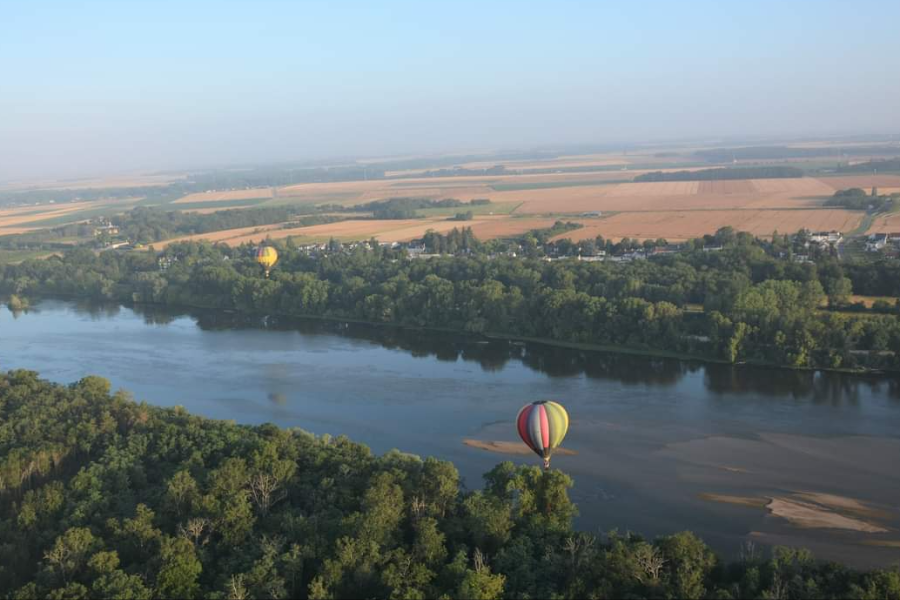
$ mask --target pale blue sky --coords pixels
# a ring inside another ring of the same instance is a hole
[[[455,151],[571,143],[602,143],[716,136],[900,132],[900,2],[737,2],[275,2],[179,1],[53,2],[0,0],[0,179],[12,178],[340,156]]]

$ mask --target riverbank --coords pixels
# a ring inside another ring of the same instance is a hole
[[[130,302],[112,300],[100,301],[88,297],[56,294],[52,296],[33,295],[38,299],[43,297],[69,300],[99,302],[113,302],[122,306],[144,306],[166,308],[176,310],[201,310],[218,311],[262,318],[272,316],[293,319],[304,319],[335,323],[351,323],[382,328],[390,328],[407,331],[432,332],[449,334],[500,341],[539,344],[552,347],[586,351],[678,360],[739,367],[744,365],[758,367],[807,372],[827,372],[860,375],[900,374],[900,370],[873,369],[869,368],[811,367],[799,367],[752,359],[744,360],[734,363],[710,355],[673,351],[655,348],[571,342],[549,338],[521,336],[499,332],[473,332],[462,329],[430,326],[418,326],[388,322],[380,322],[347,317],[289,313],[273,311],[260,312],[210,306],[199,304],[177,304],[141,302]]]

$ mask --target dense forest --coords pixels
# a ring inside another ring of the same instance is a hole
[[[698,181],[731,180],[762,178],[797,178],[805,176],[803,170],[794,167],[776,166],[761,166],[759,167],[734,167],[668,172],[657,171],[639,175],[634,178],[635,182]]]
[[[250,598],[623,598],[900,598],[900,573],[896,570],[860,572],[832,563],[819,563],[805,550],[778,548],[765,551],[748,546],[737,562],[723,562],[695,535],[685,532],[647,540],[633,533],[600,535],[572,530],[576,510],[566,491],[575,483],[561,471],[502,462],[484,476],[483,490],[465,490],[452,463],[393,451],[381,456],[343,437],[315,436],[298,429],[282,430],[272,425],[246,426],[192,416],[181,408],[164,409],[134,402],[123,390],[111,395],[109,381],[89,376],[67,387],[42,380],[32,371],[0,373],[0,596],[11,598],[212,598],[236,600]]]
[[[0,272],[0,294],[49,295],[228,309],[250,312],[322,317],[520,337],[690,355],[730,362],[759,362],[790,367],[864,368],[900,369],[900,320],[896,303],[858,314],[845,311],[852,293],[900,298],[900,264],[896,261],[850,262],[805,245],[806,233],[765,241],[725,228],[716,235],[693,241],[682,250],[631,262],[586,262],[576,258],[547,261],[555,255],[579,252],[587,246],[614,248],[617,244],[592,239],[576,245],[567,240],[544,244],[531,234],[515,245],[522,257],[502,254],[503,242],[479,242],[468,229],[425,238],[434,251],[456,254],[425,260],[406,260],[406,250],[370,244],[343,251],[335,241],[327,252],[312,255],[288,242],[277,242],[280,259],[268,280],[253,259],[251,246],[232,248],[204,243],[171,244],[162,252],[95,252],[82,247],[51,258],[4,266]],[[795,252],[804,252],[802,261],[793,260]]]

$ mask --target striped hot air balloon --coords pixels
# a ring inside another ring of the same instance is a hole
[[[551,455],[564,439],[568,428],[569,420],[567,412],[559,403],[552,401],[537,401],[523,407],[519,412],[517,419],[517,426],[518,432],[523,441],[537,454],[544,459],[544,469],[549,469]]]
[[[268,277],[270,270],[274,266],[278,259],[278,253],[274,247],[264,245],[257,248],[255,252],[255,260],[264,268],[266,277]]]

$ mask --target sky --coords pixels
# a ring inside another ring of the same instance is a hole
[[[73,176],[350,156],[374,156],[731,137],[900,133],[900,1],[613,2],[463,2],[324,2],[137,0],[105,2],[0,0],[0,180],[48,176]]]

